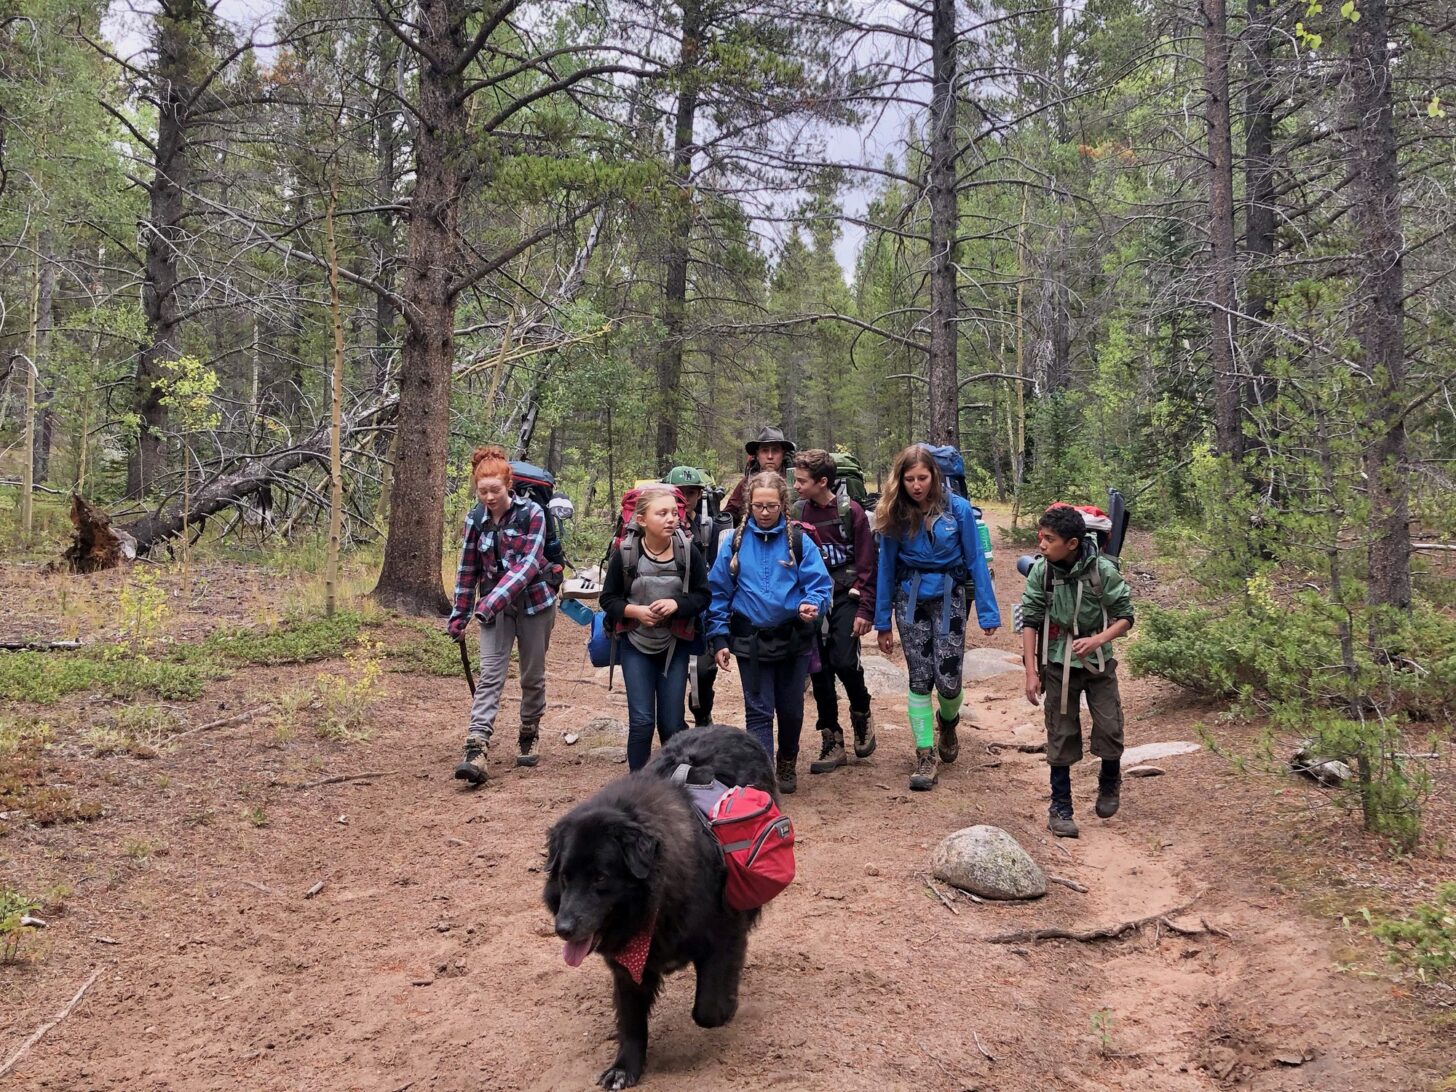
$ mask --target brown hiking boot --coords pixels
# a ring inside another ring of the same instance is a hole
[[[851,717],[854,739],[854,750],[857,758],[864,759],[872,755],[876,748],[876,736],[873,720],[872,712],[868,710],[862,713],[851,711]]]
[[[810,774],[827,773],[846,765],[848,761],[844,746],[843,732],[839,730],[823,732],[823,745],[820,757],[809,765]]]
[[[935,718],[939,741],[938,746],[939,756],[942,762],[949,764],[956,762],[959,752],[959,745],[957,729],[960,720],[959,716],[949,721],[942,720],[940,714],[936,711]]]
[[[1079,829],[1070,810],[1063,811],[1054,806],[1049,811],[1047,829],[1057,837],[1075,838],[1079,837]]]
[[[776,763],[777,777],[780,793],[784,795],[790,795],[796,792],[797,786],[797,778],[796,771],[797,755],[785,757],[781,752],[777,757]]]
[[[928,791],[932,789],[938,779],[938,762],[934,746],[916,749],[916,767],[909,780],[909,789],[916,791]]]
[[[539,761],[539,754],[533,753],[539,738],[539,724],[526,725],[522,724],[518,736],[518,754],[515,760],[516,767],[535,767]]]
[[[468,737],[465,747],[463,760],[454,769],[454,777],[478,786],[487,780],[487,756],[488,746],[487,742],[474,737]]]

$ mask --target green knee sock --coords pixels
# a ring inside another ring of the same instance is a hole
[[[918,749],[931,747],[934,743],[934,727],[930,695],[910,691],[908,699],[908,719]]]
[[[959,715],[964,696],[964,691],[960,690],[953,697],[949,698],[937,693],[940,718],[943,722],[950,722],[955,720]]]

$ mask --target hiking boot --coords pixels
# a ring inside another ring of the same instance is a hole
[[[522,725],[518,735],[518,754],[515,760],[516,767],[535,767],[539,761],[539,754],[533,753],[539,738],[539,725]]]
[[[844,746],[843,732],[838,730],[823,732],[823,745],[819,759],[811,763],[809,768],[811,774],[827,773],[846,765],[848,761]]]
[[[1053,806],[1049,811],[1047,829],[1057,837],[1079,838],[1079,829],[1070,810],[1064,810]]]
[[[454,769],[454,778],[466,781],[472,785],[482,785],[487,779],[487,752],[488,746],[486,742],[472,737],[467,739],[462,760]]]
[[[1109,819],[1119,811],[1121,778],[1115,780],[1099,778],[1098,794],[1095,805],[1095,814],[1102,819]]]
[[[851,711],[851,716],[854,738],[854,750],[857,758],[867,758],[872,755],[876,747],[876,736],[873,721],[872,712],[868,710],[862,713]]]
[[[957,732],[960,716],[948,721],[942,720],[938,711],[935,715],[935,721],[938,732],[938,744],[939,756],[942,762],[949,764],[956,762],[959,752],[959,744]]]
[[[916,749],[916,767],[909,780],[909,789],[916,791],[928,791],[932,789],[938,779],[938,762],[934,746]]]
[[[797,778],[796,771],[797,755],[791,756],[786,756],[780,753],[776,761],[777,777],[780,794],[789,795],[795,793],[797,788]]]

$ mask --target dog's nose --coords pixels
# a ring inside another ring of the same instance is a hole
[[[570,940],[577,931],[578,926],[575,918],[567,915],[559,915],[555,921],[555,933],[564,940]]]

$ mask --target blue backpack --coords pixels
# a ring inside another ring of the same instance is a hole
[[[949,445],[937,446],[922,442],[919,446],[927,451],[940,469],[949,490],[962,497],[968,499],[968,493],[963,456],[957,448]]]

